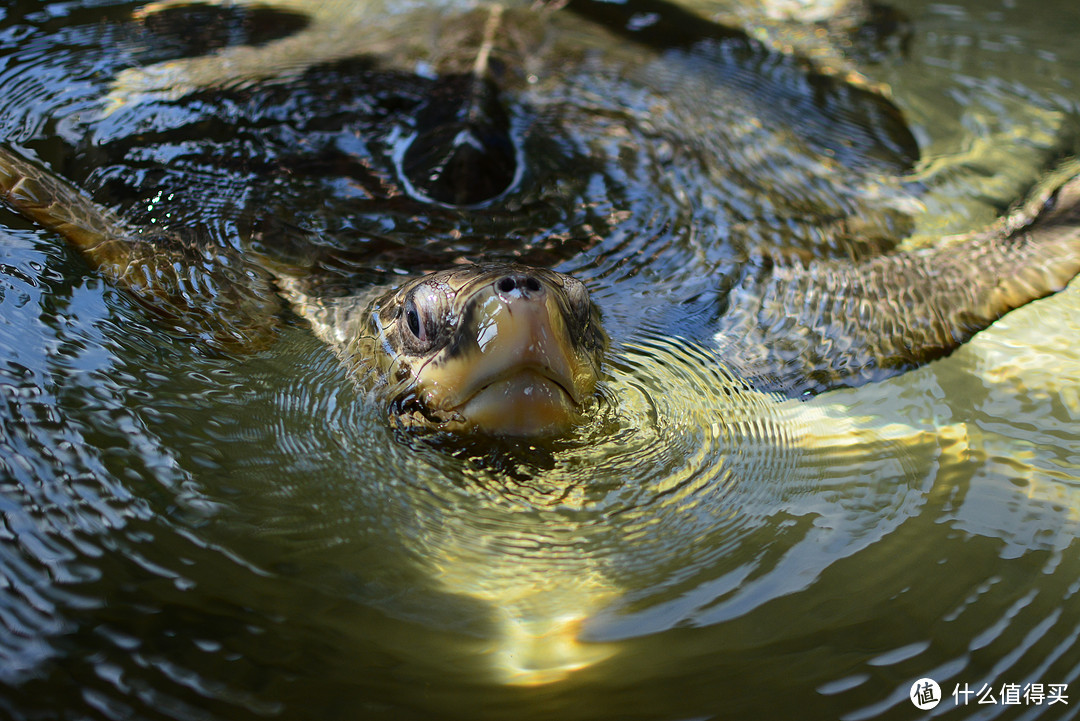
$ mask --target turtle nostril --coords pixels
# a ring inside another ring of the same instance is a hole
[[[494,287],[497,293],[506,300],[513,298],[519,298],[529,300],[538,300],[544,296],[543,285],[535,276],[521,273],[504,276],[495,282]]]

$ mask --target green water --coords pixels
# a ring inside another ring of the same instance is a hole
[[[579,437],[535,447],[475,442],[435,443],[394,430],[300,321],[288,324],[274,348],[245,358],[219,357],[160,329],[144,309],[94,275],[54,236],[0,210],[0,716],[14,719],[532,719],[917,718],[1072,718],[1080,696],[1080,562],[1075,537],[1080,526],[1080,285],[1011,313],[951,357],[886,382],[796,403],[752,395],[730,405],[731,380],[706,344],[667,340],[638,306],[663,295],[656,287],[683,259],[677,254],[630,272],[627,248],[558,258],[589,281],[617,341],[598,421]],[[902,52],[888,52],[865,73],[890,86],[924,152],[915,174],[927,187],[912,244],[981,226],[1022,193],[1057,149],[1070,147],[1080,89],[1080,7],[1063,1],[1037,3],[904,4],[914,29]],[[157,59],[127,19],[134,5],[90,2],[15,3],[0,13],[1,134],[91,187],[103,202],[135,204],[122,190],[137,185],[143,215],[183,184],[202,190],[226,234],[231,198],[209,194],[221,185],[215,165],[158,168],[191,135],[217,132],[194,108],[191,124],[139,114],[96,119],[97,105],[119,67]],[[1002,703],[1005,684],[1067,684],[1068,704]],[[935,678],[946,696],[934,712],[918,711],[907,698],[914,680]],[[989,687],[997,703],[956,705],[953,689]],[[337,227],[352,222],[333,215],[309,222]],[[164,212],[192,212],[179,201]],[[631,333],[644,316],[649,333]]]

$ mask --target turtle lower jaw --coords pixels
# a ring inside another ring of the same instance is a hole
[[[543,369],[528,367],[503,374],[482,386],[465,401],[455,408],[455,414],[476,430],[494,435],[533,437],[549,437],[563,434],[582,419],[582,408],[565,384]]]

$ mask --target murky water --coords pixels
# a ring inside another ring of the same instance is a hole
[[[779,206],[748,224],[735,179],[723,176],[724,199],[675,193],[668,147],[643,157],[620,154],[619,142],[643,142],[647,128],[598,148],[542,112],[512,122],[557,128],[567,142],[543,149],[553,164],[516,207],[464,215],[403,198],[392,205],[372,138],[387,132],[365,86],[339,87],[341,76],[367,82],[364,68],[334,66],[282,87],[246,86],[177,101],[147,99],[101,115],[115,73],[237,38],[185,40],[130,22],[133,3],[15,2],[0,12],[0,134],[139,220],[181,228],[197,222],[216,243],[255,231],[266,247],[375,279],[473,253],[484,238],[508,239],[491,253],[550,262],[587,280],[616,344],[597,419],[573,439],[532,446],[422,438],[393,430],[301,321],[289,322],[270,351],[225,358],[160,327],[141,305],[102,281],[54,236],[0,210],[0,715],[14,719],[454,719],[914,718],[908,690],[919,677],[938,680],[949,717],[1069,718],[1080,700],[1080,564],[1075,537],[1080,527],[1080,284],[1007,316],[951,357],[892,380],[799,403],[745,392],[710,348],[702,281],[679,269],[722,266],[778,227],[796,240],[816,221]],[[864,72],[890,86],[922,149],[915,190],[864,182],[865,197],[920,202],[912,243],[978,227],[1019,196],[1058,149],[1070,148],[1080,90],[1080,9],[1065,0],[1038,4],[905,2],[914,29],[902,52],[886,50]],[[1068,684],[1068,704],[1004,703],[1003,685]],[[563,171],[591,152],[629,159],[567,179]],[[795,187],[816,204],[834,202],[830,188],[808,188],[816,170],[808,163]],[[956,705],[952,690],[987,684],[996,703]],[[772,167],[749,150],[730,153],[735,168]],[[590,97],[615,127],[626,118]],[[297,231],[283,251],[277,225]],[[423,92],[401,81],[400,102]],[[252,206],[270,208],[272,221],[252,217]],[[638,210],[626,220],[612,197]]]

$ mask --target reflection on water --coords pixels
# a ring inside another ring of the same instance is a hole
[[[450,718],[670,719],[728,717],[911,718],[910,683],[929,675],[950,695],[955,685],[1069,683],[1080,691],[1080,566],[1076,552],[1080,479],[1080,285],[1011,314],[950,358],[887,382],[795,403],[747,390],[708,346],[696,283],[676,277],[693,253],[669,247],[709,235],[696,210],[644,195],[628,172],[599,170],[569,194],[596,204],[570,212],[540,193],[528,212],[561,228],[567,243],[541,251],[590,282],[617,343],[598,416],[571,439],[526,447],[405,435],[388,427],[330,354],[297,320],[271,349],[245,359],[212,355],[158,329],[142,308],[94,276],[53,237],[0,210],[0,715],[9,718],[287,719]],[[243,144],[272,139],[243,158],[273,156],[295,133],[323,143],[361,143],[361,135],[267,120],[267,134],[229,135],[247,120],[197,121],[200,99],[167,114],[94,119],[97,99],[143,41],[125,20],[133,5],[18,2],[0,13],[4,133],[133,213],[173,213],[172,223],[211,218],[225,243],[236,230],[228,211],[251,199],[208,193],[269,171],[218,162]],[[908,53],[869,69],[891,85],[927,156],[915,174],[927,189],[913,242],[977,225],[1018,194],[1060,139],[1076,101],[1078,13],[1071,3],[1044,4],[1044,17],[1009,7],[911,3],[914,33]],[[384,179],[377,167],[325,201],[324,214],[290,205],[287,221],[337,242],[361,225],[390,268],[401,259],[392,239],[379,246],[373,224],[396,223],[405,236],[436,229],[456,254],[472,241],[448,238],[452,215],[418,215],[407,199],[387,217],[378,213]],[[334,166],[275,180],[310,202],[347,173]],[[615,210],[600,203],[611,192],[643,202],[638,216],[605,228]],[[186,185],[207,192],[205,208],[159,202]],[[511,230],[515,214],[494,212],[464,236]],[[227,150],[186,153],[185,133],[220,139]],[[955,716],[996,715],[1010,708],[971,704]],[[1045,704],[1022,709],[1051,719],[1069,715]],[[735,226],[737,199],[714,209]],[[714,237],[717,257],[734,247]],[[154,189],[133,201],[129,188]],[[180,164],[162,171],[169,152]]]

